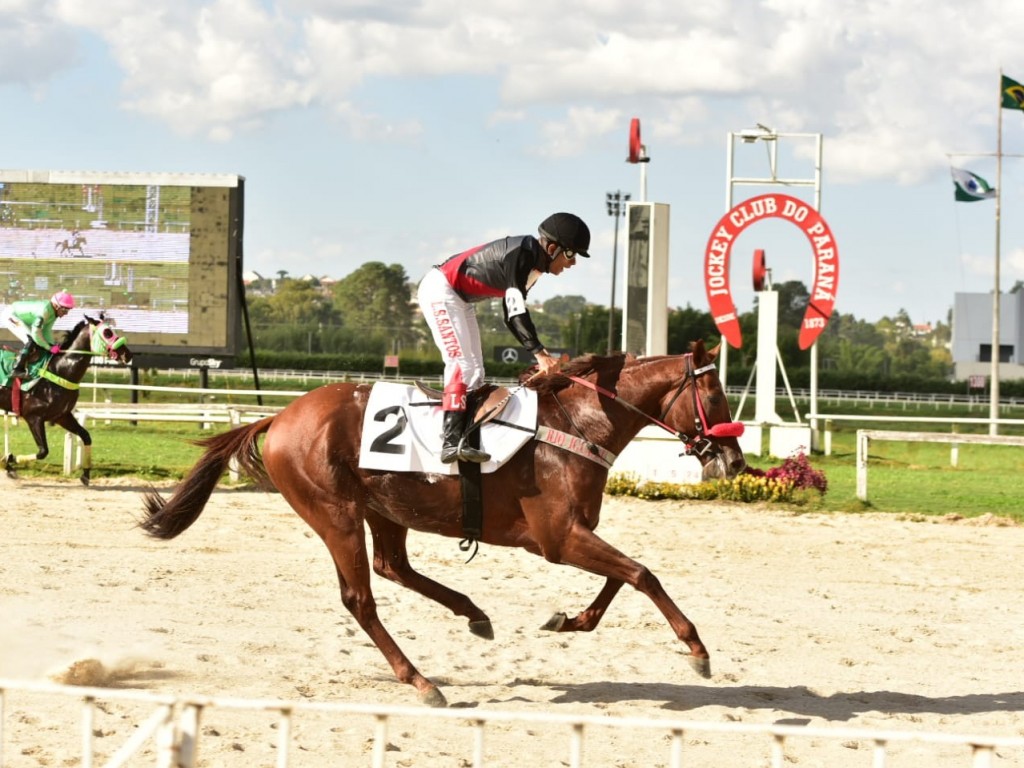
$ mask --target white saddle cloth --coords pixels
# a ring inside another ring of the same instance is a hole
[[[444,464],[439,459],[442,443],[443,413],[439,401],[431,400],[415,386],[391,382],[377,382],[372,388],[363,423],[360,450],[359,468],[403,472],[417,472],[441,474],[458,474],[458,463]],[[513,389],[508,403],[495,420],[481,427],[481,447],[492,459],[480,465],[483,473],[494,472],[534,436],[537,428],[537,397],[535,391],[522,387]]]

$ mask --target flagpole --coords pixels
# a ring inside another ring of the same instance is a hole
[[[990,435],[997,435],[999,431],[998,427],[1000,390],[999,381],[1000,337],[1000,258],[1001,204],[1002,134],[1003,90],[1002,86],[1003,76],[1000,67],[997,133],[997,166],[995,208],[995,251],[992,338],[990,389],[990,422],[989,431]]]

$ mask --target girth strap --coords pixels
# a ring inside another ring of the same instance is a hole
[[[53,373],[47,369],[43,369],[39,374],[40,378],[44,378],[65,389],[72,390],[79,390],[79,384],[68,380]]]

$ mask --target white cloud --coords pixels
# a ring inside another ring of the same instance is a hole
[[[44,84],[57,73],[67,70],[80,60],[80,50],[73,30],[53,19],[46,5],[35,0],[0,0],[0,85],[7,84],[23,85],[31,88]]]
[[[511,114],[526,123],[539,114],[537,143],[544,153],[566,155],[621,127],[605,117],[643,113],[645,126],[662,140],[688,143],[765,118],[778,130],[825,133],[830,177],[837,182],[890,177],[903,184],[915,184],[945,164],[944,152],[990,145],[994,121],[998,62],[1015,62],[1024,32],[1024,12],[999,0],[958,1],[822,0],[749,0],[646,3],[642,9],[615,0],[560,0],[527,8],[511,0],[410,0],[382,3],[354,0],[113,0],[100,4],[83,0],[1,0],[0,17],[0,81],[38,84],[75,63],[75,35],[82,29],[103,38],[123,74],[124,107],[163,120],[179,132],[223,139],[258,126],[275,113],[319,104],[341,116],[355,138],[390,136],[403,141],[421,132],[422,104],[402,104],[405,116],[378,118],[367,103],[376,84],[404,78],[436,81],[452,75],[492,78],[501,106],[480,117],[493,122]],[[957,55],[965,40],[985,42],[968,57]],[[978,109],[980,89],[991,89],[991,110]]]
[[[546,121],[541,125],[541,142],[534,150],[538,155],[548,157],[562,157],[578,155],[592,137],[605,135],[620,128],[625,118],[618,110],[601,110],[590,108],[569,107],[564,120]]]

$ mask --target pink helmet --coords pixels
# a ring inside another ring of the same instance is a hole
[[[68,309],[73,309],[75,306],[75,302],[73,296],[66,291],[62,290],[54,294],[51,298],[51,303],[56,307],[60,307]]]

